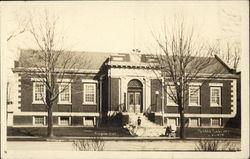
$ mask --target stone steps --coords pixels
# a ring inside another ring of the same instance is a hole
[[[138,136],[151,137],[155,137],[160,136],[165,134],[165,128],[162,126],[156,124],[152,122],[145,116],[141,114],[129,114],[129,124],[128,124],[124,127],[127,128],[132,136]],[[141,125],[139,127],[137,123],[138,117],[140,117],[141,121]]]

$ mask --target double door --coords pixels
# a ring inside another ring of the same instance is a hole
[[[142,99],[141,92],[137,91],[132,91],[134,92],[128,92],[128,112],[139,113],[142,111],[142,101],[141,103]]]

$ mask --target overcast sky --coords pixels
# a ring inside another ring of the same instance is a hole
[[[134,2],[130,1],[124,2],[121,1],[117,2],[77,2],[73,2],[7,2],[3,8],[4,22],[8,34],[15,29],[14,13],[21,13],[32,8],[32,9],[36,10],[48,8],[60,16],[60,23],[66,30],[68,41],[72,47],[73,50],[85,51],[126,52],[130,52],[134,47],[146,52],[148,47],[153,41],[150,29],[157,30],[163,23],[164,17],[168,23],[175,13],[180,13],[193,24],[202,35],[210,41],[213,41],[221,37],[220,23],[221,19],[219,14],[222,8],[231,9],[230,11],[240,14],[246,8],[242,2],[235,2],[225,1],[221,2],[217,1],[207,1],[203,2],[195,1],[179,1],[175,2],[171,1],[160,1],[156,2],[148,1],[140,2],[138,1]],[[9,47],[29,48],[34,47],[25,41],[25,36],[20,36],[7,43]]]
[[[17,13],[21,18],[29,10],[41,11],[46,8],[60,17],[59,25],[63,28],[67,37],[67,44],[70,50],[83,51],[114,52],[131,52],[134,48],[139,49],[143,52],[148,53],[150,48],[155,42],[150,31],[157,31],[162,27],[164,19],[171,25],[174,14],[181,14],[187,22],[195,27],[195,32],[199,33],[204,38],[209,42],[214,43],[218,39],[227,39],[228,37],[241,41],[241,36],[246,34],[241,27],[244,22],[248,22],[248,5],[247,1],[169,1],[118,1],[114,2],[110,1],[96,1],[92,2],[88,1],[85,2],[81,1],[68,2],[70,1],[52,2],[47,1],[43,2],[3,2],[1,6],[1,29],[2,49],[5,49],[6,65],[9,69],[13,67],[13,61],[18,58],[17,50],[20,49],[36,48],[27,34],[22,34],[6,42],[8,35],[12,32],[18,30],[15,17]],[[240,17],[240,22],[236,25],[232,24],[231,19],[223,17],[222,10],[225,10],[234,16]]]

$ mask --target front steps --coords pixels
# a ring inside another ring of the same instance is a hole
[[[140,113],[141,114],[138,114],[132,113],[128,115],[128,120],[129,118],[128,124],[123,127],[127,128],[132,136],[150,137],[156,137],[164,135],[165,133],[166,128],[162,126],[156,124],[150,121],[149,121],[147,117]],[[141,120],[141,125],[139,126],[138,127],[137,120],[139,116]]]

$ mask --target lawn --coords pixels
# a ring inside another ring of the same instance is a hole
[[[127,129],[118,127],[97,127],[99,128],[93,127],[54,127],[54,135],[56,136],[81,137],[90,137],[94,136],[111,137],[127,137],[131,136],[128,131]],[[230,128],[185,128],[185,137],[190,138],[240,138],[241,136],[240,129]],[[8,127],[7,134],[9,136],[46,136],[47,131],[47,127],[13,127]],[[179,129],[177,129],[177,138],[179,135]]]
[[[122,128],[106,127],[105,128],[101,127],[97,128],[93,127],[54,127],[54,135],[56,136],[60,136],[79,137],[84,137],[101,136],[106,137],[110,136],[119,137],[125,137],[130,136],[129,131],[128,133],[127,129]],[[7,130],[7,135],[10,136],[46,136],[47,130],[47,128],[45,127],[24,127],[16,128],[18,127],[12,128],[14,127],[8,127]]]

